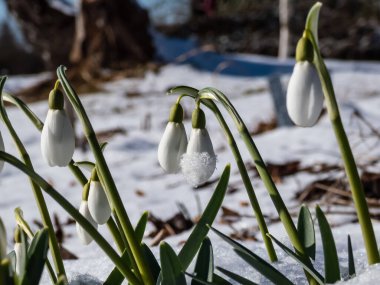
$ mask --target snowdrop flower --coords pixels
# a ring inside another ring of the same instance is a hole
[[[4,143],[1,133],[0,134],[0,151],[5,151]],[[2,160],[0,160],[0,172],[1,172],[4,166],[4,161]]]
[[[162,138],[159,144],[158,151],[158,159],[159,163],[164,170],[169,173],[175,173],[179,171],[180,167],[180,162],[181,156],[185,153],[187,145],[187,137],[185,129],[183,123],[183,110],[180,104],[176,103],[172,108],[170,114],[169,120]]]
[[[95,167],[92,173],[89,191],[88,198],[88,208],[91,215],[93,219],[97,224],[101,225],[107,222],[111,215],[111,209],[105,192],[100,182]]]
[[[316,123],[321,113],[323,106],[323,98],[324,98],[320,81],[317,71],[313,63],[314,52],[311,42],[305,36],[298,41],[296,55],[296,63],[288,85],[287,96],[287,108],[289,116],[296,125],[303,127],[311,127]]]
[[[20,275],[23,270],[22,266],[25,264],[23,261],[26,257],[26,248],[25,250],[23,243],[22,245],[22,240],[21,235],[23,234],[21,229],[20,229],[18,225],[15,232],[15,241],[14,250],[16,258],[15,271],[17,275]]]
[[[194,111],[192,117],[192,126],[193,126],[190,137],[186,152],[182,157],[180,165],[183,173],[189,183],[195,187],[206,182],[210,178],[214,171],[216,166],[216,157],[208,131],[205,127],[206,121],[204,112],[198,107]]]
[[[69,119],[63,107],[64,105],[64,100],[62,92],[58,89],[53,89],[49,95],[49,109],[42,132],[41,139],[41,149],[44,160],[51,166],[67,166],[71,160],[75,147],[75,136],[73,128]]]

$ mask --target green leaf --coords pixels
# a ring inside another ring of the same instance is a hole
[[[217,285],[233,285],[228,281],[224,279],[224,278],[219,275],[215,273],[214,272],[213,279],[213,283]]]
[[[318,221],[320,229],[322,240],[323,250],[324,254],[325,276],[325,283],[334,283],[340,280],[340,273],[339,262],[336,248],[335,243],[330,226],[323,212],[318,205],[316,208],[316,214]]]
[[[301,265],[317,282],[321,285],[325,284],[323,276],[320,275],[315,269],[311,267],[304,261],[302,257],[294,252],[289,248],[287,247],[282,243],[274,237],[272,235],[268,234],[269,237],[283,250],[291,257]]]
[[[305,29],[311,31],[318,48],[318,26],[319,14],[322,4],[321,2],[316,2],[310,10],[307,17],[305,27]]]
[[[143,239],[146,227],[148,220],[149,212],[147,211],[145,211],[140,218],[135,228],[135,233],[138,241],[141,243]]]
[[[102,152],[104,152],[105,149],[108,144],[108,142],[102,142],[101,144],[100,142],[100,147]]]
[[[141,244],[142,241],[148,219],[149,212],[148,214],[147,210],[146,212],[144,212],[137,224],[135,228],[135,231],[137,239]],[[121,272],[116,268],[118,267],[114,267],[114,268],[109,275],[104,283],[104,285],[117,285],[122,283],[125,278],[124,277]],[[129,266],[131,265],[131,261],[129,257],[128,252],[124,250],[121,257],[125,263],[126,262]]]
[[[56,281],[55,285],[64,285],[68,284],[67,280],[65,276],[59,276],[57,282]]]
[[[201,244],[208,233],[209,229],[208,225],[212,225],[221,206],[227,189],[230,173],[230,164],[227,164],[224,170],[213,194],[206,208],[199,221],[195,227],[192,231],[186,243],[185,243],[178,256],[185,271],[190,264],[194,257],[198,251]]]
[[[21,281],[21,285],[31,285],[38,284],[43,272],[45,261],[47,257],[48,245],[48,232],[46,228],[45,228],[37,232],[30,245],[27,254],[26,266],[25,273]]]
[[[73,164],[78,167],[86,170],[90,172],[92,172],[93,168],[95,167],[95,163],[94,163],[90,161],[78,161]]]
[[[0,285],[13,285],[15,284],[15,280],[14,280],[10,262],[10,260],[6,258],[2,259],[0,259]]]
[[[0,219],[0,260],[6,257],[7,245],[7,237],[5,227],[3,223],[1,217]]]
[[[348,271],[349,277],[352,277],[356,275],[356,273],[354,259],[353,251],[351,241],[350,235],[349,234],[347,238],[348,240]]]
[[[217,267],[217,269],[227,276],[240,284],[247,285],[257,285],[257,283],[255,283],[241,276],[223,268],[219,267]]]
[[[156,258],[148,246],[144,243],[142,245],[143,251],[152,275],[154,280],[158,280],[161,270],[159,263],[158,263]]]
[[[183,269],[177,255],[171,247],[165,242],[161,242],[160,247],[160,256],[161,266],[162,280],[161,285],[186,285],[186,281]]]
[[[214,269],[214,265],[213,250],[212,245],[210,240],[207,236],[202,243],[201,247],[198,254],[197,259],[194,270],[194,273],[197,278],[197,279],[204,280],[208,282],[212,282],[213,275]],[[201,285],[198,281],[194,280],[193,280],[191,284],[192,285]]]
[[[299,238],[305,249],[309,257],[315,260],[316,246],[315,233],[313,220],[310,212],[307,206],[303,205],[301,208],[299,213],[297,229]]]
[[[233,240],[219,231],[214,228],[211,228],[216,234],[232,246],[235,252],[244,260],[263,275],[265,277],[271,281],[276,284],[289,285],[293,285],[293,283],[288,279],[280,272],[275,268],[263,259],[239,243]]]

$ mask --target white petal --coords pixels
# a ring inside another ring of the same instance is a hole
[[[78,236],[83,245],[87,245],[91,243],[93,239],[92,238],[82,226],[78,223],[76,223],[76,228]],[[80,205],[79,211],[96,229],[98,226],[98,225],[93,219],[89,211],[88,206],[88,202],[86,201],[82,201]]]
[[[51,166],[67,166],[71,159],[74,152],[75,146],[75,136],[73,128],[69,119],[64,110],[49,110],[45,122],[42,132],[41,137],[41,149],[43,157],[47,163]]]
[[[111,210],[107,197],[103,188],[100,182],[98,181],[91,181],[90,186],[88,198],[88,207],[92,217],[94,221],[101,225],[106,223],[110,217],[111,215]]]
[[[319,77],[313,64],[306,61],[296,63],[291,77],[289,83],[287,93],[287,108],[289,116],[296,125],[304,127],[311,127],[317,122],[323,107],[323,93]]]
[[[22,246],[24,246],[20,243],[15,243],[14,248],[15,253],[16,257],[16,265],[15,270],[17,275],[19,275],[22,270],[21,265],[22,267],[22,262],[21,262],[25,257],[25,251],[22,250]]]
[[[4,143],[1,133],[0,134],[0,149],[1,151],[5,151]],[[4,166],[4,161],[2,160],[0,160],[0,170],[1,172]]]
[[[209,135],[207,129],[192,129],[191,135],[189,141],[187,148],[186,154],[182,155],[181,166],[182,172],[186,178],[189,183],[194,186],[197,186],[206,182],[210,178],[214,171],[216,166],[216,156],[214,152],[213,146]]]
[[[179,164],[181,156],[185,153],[187,145],[187,137],[185,129],[182,123],[169,122],[166,127],[165,131],[161,140],[159,144],[158,151],[158,160],[161,166],[166,172],[171,173],[175,173],[179,171]]]

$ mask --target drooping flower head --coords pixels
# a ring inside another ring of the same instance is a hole
[[[159,163],[164,170],[169,173],[175,173],[179,171],[180,167],[180,162],[181,156],[185,153],[187,145],[187,137],[185,129],[183,123],[183,108],[179,103],[175,103],[171,109],[169,120],[158,148],[158,159]]]
[[[90,182],[86,183],[83,189],[83,191],[82,200],[80,205],[79,212],[97,229],[98,225],[94,220],[91,215],[88,206],[88,198],[90,186]],[[87,245],[91,243],[93,239],[82,226],[78,223],[76,223],[76,228],[78,236],[82,244]]]
[[[44,125],[41,136],[41,149],[44,160],[51,166],[58,166],[62,167],[68,165],[73,155],[75,147],[75,134],[70,121],[64,109],[64,100],[63,93],[58,88],[54,88],[49,95],[49,110]]]
[[[316,123],[321,113],[323,106],[323,98],[324,98],[320,81],[317,71],[313,63],[314,53],[312,44],[307,37],[302,37],[297,44],[296,55],[296,63],[288,85],[287,96],[287,108],[289,116],[296,125],[303,127],[311,127]]]
[[[106,194],[97,174],[96,168],[94,168],[92,174],[91,179],[88,196],[88,208],[91,215],[93,219],[97,224],[101,225],[107,222],[111,215],[111,209]]]
[[[188,182],[195,187],[204,183],[210,178],[214,171],[216,166],[216,156],[213,147],[213,145],[206,127],[206,120],[204,112],[198,107],[193,111],[192,118],[192,130],[186,152],[182,157],[181,162],[181,169]]]

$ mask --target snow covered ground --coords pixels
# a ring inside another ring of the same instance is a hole
[[[126,79],[104,84],[104,91],[94,94],[83,94],[82,100],[96,131],[100,132],[121,129],[126,131],[110,138],[105,154],[121,195],[131,219],[134,224],[145,210],[162,219],[168,219],[178,212],[176,202],[183,202],[193,217],[198,215],[198,197],[204,209],[216,184],[195,191],[185,180],[181,174],[166,175],[157,163],[157,147],[167,121],[169,109],[177,98],[165,95],[169,88],[178,85],[187,85],[199,88],[210,86],[216,87],[228,95],[250,130],[254,130],[259,123],[271,121],[275,114],[266,78],[238,77],[198,71],[186,65],[167,65],[157,73],[148,72],[143,78]],[[333,73],[333,80],[344,121],[358,164],[365,165],[372,160],[371,171],[380,170],[376,158],[380,157],[380,141],[376,134],[352,116],[354,108],[358,108],[363,115],[376,129],[380,129],[380,89],[379,72],[375,69],[364,72],[352,69],[348,66]],[[340,155],[326,114],[315,127],[306,129],[294,127],[280,128],[253,137],[266,162],[281,163],[300,160],[302,166],[311,166],[321,163],[332,165],[341,165]],[[206,109],[207,125],[218,157],[217,168],[211,179],[219,177],[226,163],[232,162],[230,184],[238,190],[227,195],[222,205],[239,213],[243,216],[230,226],[220,223],[220,216],[216,220],[215,226],[226,234],[250,228],[259,242],[245,241],[246,245],[265,258],[266,254],[259,233],[255,231],[256,222],[252,215],[252,209],[245,204],[248,200],[232,155],[217,122]],[[42,160],[39,133],[18,109],[10,107],[7,112],[30,154],[36,170],[59,190],[66,198],[79,207],[81,196],[81,188],[67,168],[51,168]],[[16,169],[7,164],[0,176],[0,214],[8,231],[10,248],[12,244],[11,237],[15,224],[13,208],[22,207],[25,217],[31,224],[34,219],[40,220],[27,178]],[[105,279],[112,269],[112,265],[94,242],[85,248],[76,238],[75,225],[63,227],[66,235],[64,246],[77,255],[79,260],[64,261],[73,284],[83,284],[83,274],[88,274],[87,279],[96,284]],[[358,224],[350,222],[355,217],[348,214],[327,215],[330,222],[336,225],[333,230],[341,260],[342,271],[347,270],[346,234],[352,237],[357,270],[368,272],[347,284],[361,283],[371,275],[375,280],[380,274],[379,266],[366,270],[363,246]],[[261,284],[270,284],[248,267],[234,254],[230,247],[214,235],[210,234],[214,247],[216,263]],[[277,186],[292,213],[298,213],[299,204],[294,195],[309,183],[333,174],[314,174],[300,172],[283,179]],[[304,284],[305,280],[299,267],[278,248],[280,261],[277,265],[290,279],[298,284]],[[256,176],[251,178],[265,216],[277,217],[274,207],[261,182]],[[69,217],[58,204],[46,196],[51,213],[57,213],[62,223]],[[287,243],[287,237],[281,224],[276,222],[269,225],[269,231],[281,240]],[[48,107],[46,101],[29,105],[44,120]],[[7,152],[17,153],[4,126],[0,125]],[[190,231],[166,239],[172,246],[179,249],[181,241],[185,240]],[[225,115],[237,139],[243,156],[248,163],[250,158],[238,136],[231,120]],[[92,159],[90,152],[77,148],[74,160]],[[191,114],[194,103],[186,97],[182,102],[187,114]],[[322,248],[318,242],[316,266],[321,272]],[[380,243],[380,222],[374,221],[375,230]],[[330,209],[350,212],[353,208],[335,206]],[[106,227],[100,227],[100,232],[111,240]],[[187,118],[185,125],[189,134],[192,123]],[[76,125],[77,136],[82,137],[81,127]],[[13,89],[18,85],[17,80],[11,78]],[[45,276],[42,284],[49,284],[49,278]],[[149,224],[147,233],[154,227]],[[285,75],[283,83],[289,79]],[[157,246],[152,250],[157,253]],[[314,211],[313,203],[310,208]]]

